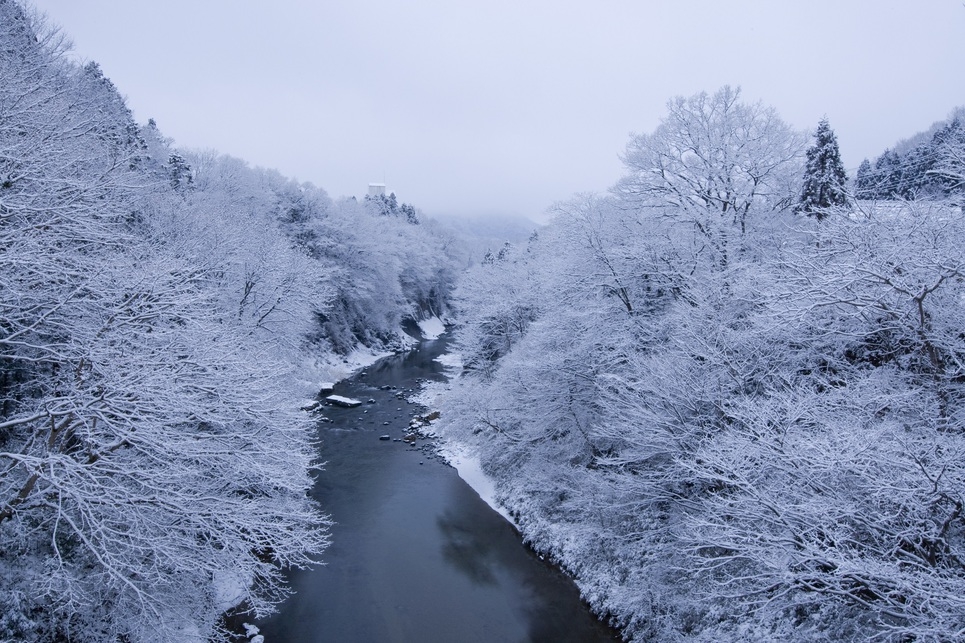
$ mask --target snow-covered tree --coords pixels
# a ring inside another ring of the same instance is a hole
[[[871,171],[866,168],[861,171],[856,187],[860,190],[861,198],[914,200],[919,199],[940,200],[961,195],[961,183],[954,171],[949,172],[950,164],[955,165],[956,150],[961,148],[964,135],[962,108],[953,112],[948,121],[937,123],[927,132],[922,132],[898,145],[894,150],[887,150],[877,158]]]
[[[962,193],[965,192],[965,126],[960,118],[955,118],[948,126],[935,135],[935,157],[936,161],[931,173],[942,181],[947,194],[956,195],[960,202]]]
[[[526,332],[529,326],[539,316],[539,303],[534,291],[538,287],[537,278],[531,268],[531,258],[525,253],[507,251],[499,262],[490,252],[491,260],[485,260],[464,273],[454,294],[454,307],[462,312],[462,330],[458,338],[459,350],[468,368],[485,372],[492,368],[497,359],[507,354]]]
[[[262,615],[283,595],[281,569],[309,563],[325,546],[325,520],[306,496],[314,455],[307,421],[291,403],[292,365],[279,347],[291,339],[285,317],[275,295],[298,278],[275,270],[291,259],[278,231],[250,224],[251,245],[231,248],[215,209],[195,209],[145,164],[145,144],[117,92],[94,67],[78,69],[65,60],[58,36],[12,0],[1,0],[0,13],[0,277],[0,543],[0,639],[168,641],[217,637],[216,622],[223,610],[243,600]],[[277,272],[261,272],[253,289],[245,289],[249,257]]]
[[[835,208],[847,208],[850,202],[847,192],[847,177],[840,155],[837,139],[826,118],[819,122],[816,132],[814,144],[808,148],[803,185],[796,211],[820,220],[828,216],[829,211]]]
[[[739,605],[734,616],[716,626],[735,638],[754,613],[755,629],[744,629],[745,636],[809,639],[822,633],[830,639],[954,639],[963,625],[960,602],[964,524],[960,506],[965,482],[958,459],[963,450],[961,374],[965,347],[953,321],[960,313],[963,226],[943,208],[917,206],[898,215],[871,212],[868,219],[835,218],[818,231],[819,243],[794,248],[769,311],[781,329],[783,347],[768,362],[777,379],[757,381],[757,393],[728,396],[729,424],[703,442],[686,467],[710,493],[690,510],[681,542],[705,584],[702,599]]]
[[[653,133],[633,136],[623,158],[629,172],[615,187],[615,192],[629,202],[639,204],[691,225],[702,235],[714,262],[724,267],[732,254],[739,250],[749,225],[771,213],[786,209],[789,204],[788,193],[795,180],[802,147],[801,137],[780,119],[773,108],[740,102],[740,89],[724,87],[712,95],[701,93],[688,98],[678,97],[668,103],[668,114]]]
[[[780,181],[755,183],[730,164],[745,146],[738,127],[725,146],[708,145],[691,121],[673,116],[650,138],[637,136],[629,174],[607,198],[579,197],[556,208],[556,216],[525,255],[518,249],[473,271],[459,310],[465,321],[457,342],[474,367],[484,347],[495,347],[485,369],[469,369],[444,401],[445,434],[474,448],[497,483],[497,498],[514,514],[527,541],[574,573],[593,607],[609,615],[631,640],[956,640],[965,626],[961,610],[965,476],[961,472],[965,353],[960,327],[965,234],[956,202],[915,202],[882,210],[865,203],[862,217],[832,217],[816,226],[783,214],[798,197],[796,156],[766,176]],[[698,98],[676,102],[709,133],[728,103],[716,110]],[[526,311],[522,323],[485,333],[481,319],[513,319],[514,311]],[[746,219],[735,216],[738,192],[745,195]],[[767,150],[768,141],[752,138],[751,144]],[[784,142],[785,128],[771,129]]]
[[[864,200],[874,198],[875,196],[873,181],[874,180],[872,167],[870,162],[867,158],[863,159],[856,172],[854,186],[855,198]]]

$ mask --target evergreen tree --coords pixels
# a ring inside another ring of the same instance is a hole
[[[179,153],[172,153],[169,157],[167,167],[170,179],[170,185],[176,191],[181,193],[193,187],[193,179],[191,166]]]
[[[418,225],[419,221],[418,216],[416,212],[415,207],[410,204],[404,203],[400,206],[400,211],[406,222],[414,225]]]
[[[858,199],[871,199],[875,197],[874,184],[874,173],[870,162],[866,157],[859,166],[856,173],[855,184],[855,197]]]
[[[840,156],[837,139],[826,118],[820,121],[815,135],[816,143],[807,150],[807,159],[804,177],[804,183],[796,211],[815,216],[820,220],[825,217],[829,208],[839,206],[846,207],[850,204],[845,189],[847,178]]]
[[[933,163],[928,168],[930,184],[936,186],[936,192],[945,197],[962,194],[963,186],[961,167],[965,148],[965,128],[961,119],[956,116],[944,127],[934,134],[931,145]]]
[[[898,196],[898,187],[902,182],[902,158],[898,153],[886,149],[876,160],[874,165],[875,197],[881,199],[890,199]]]

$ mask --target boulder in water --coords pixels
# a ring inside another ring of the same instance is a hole
[[[337,395],[330,395],[325,398],[332,405],[350,408],[361,406],[362,402],[354,399]]]

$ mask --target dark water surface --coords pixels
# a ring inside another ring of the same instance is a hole
[[[327,463],[312,493],[334,520],[331,546],[323,555],[327,565],[293,573],[289,579],[296,593],[272,619],[258,623],[268,643],[367,642],[590,642],[619,640],[612,631],[595,619],[581,601],[574,583],[523,546],[516,530],[488,505],[450,468],[433,456],[432,446],[422,439],[414,448],[400,442],[378,440],[380,434],[401,438],[410,418],[424,409],[395,397],[402,390],[417,389],[420,378],[443,379],[441,364],[432,360],[445,350],[445,342],[437,339],[406,355],[387,358],[367,369],[366,373],[338,385],[335,393],[367,402],[355,409],[325,409],[325,414],[333,422],[321,424],[321,457]],[[381,390],[381,386],[393,386],[400,390]]]

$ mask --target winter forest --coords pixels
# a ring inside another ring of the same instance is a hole
[[[965,460],[965,133],[958,113],[846,175],[828,119],[801,133],[732,87],[671,99],[656,130],[631,137],[622,156],[626,174],[605,195],[579,195],[553,206],[552,221],[523,242],[496,245],[477,262],[477,244],[394,197],[332,200],[322,189],[217,153],[177,149],[153,121],[137,124],[119,92],[95,63],[79,65],[68,56],[64,35],[16,0],[0,0],[0,641],[227,641],[221,614],[242,601],[261,616],[287,596],[283,570],[325,560],[330,518],[305,494],[321,468],[313,419],[298,406],[358,354],[405,350],[414,344],[402,325],[435,316],[446,319],[463,366],[458,378],[434,387],[441,439],[475,453],[527,543],[573,576],[591,609],[633,641],[949,641],[965,639]]]
[[[115,641],[204,640],[213,635],[219,614],[243,598],[259,613],[283,597],[280,570],[311,561],[327,544],[325,515],[305,497],[316,462],[312,419],[297,407],[350,351],[360,347],[381,351],[402,347],[401,321],[443,307],[463,256],[449,234],[389,200],[334,202],[321,190],[213,153],[176,152],[152,122],[138,127],[114,86],[93,63],[79,68],[66,60],[62,36],[11,0],[0,0],[0,543],[0,640]]]

